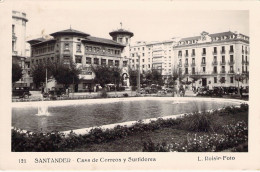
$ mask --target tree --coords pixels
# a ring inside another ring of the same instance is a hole
[[[219,81],[221,84],[225,83],[226,80],[225,77],[221,77],[219,80]]]
[[[191,79],[192,77],[192,83],[194,83],[200,79],[201,77],[202,76],[198,74],[194,74],[189,76]]]
[[[180,67],[178,71],[175,71],[175,76],[177,73],[180,84],[181,83],[183,83],[183,80],[186,76],[187,75],[183,74],[183,72],[181,68]]]
[[[112,83],[119,85],[119,82],[120,84],[122,78],[121,77],[121,69],[117,67],[110,67],[103,65],[99,65],[97,66],[92,66],[92,70],[95,74],[94,82],[101,85],[101,87],[103,87],[107,84]]]
[[[20,80],[21,79],[23,74],[22,73],[22,68],[18,65],[20,64],[14,63],[12,63],[12,83],[16,83],[15,82]]]
[[[179,75],[178,71],[175,69],[173,70],[172,79],[172,80],[175,85],[176,80],[178,79]]]
[[[130,67],[129,72],[129,81],[131,86],[137,86],[137,79],[138,71],[136,70],[132,70]]]
[[[56,62],[51,65],[52,66],[51,71],[53,77],[54,77],[58,84],[62,84],[65,88],[68,88],[70,84],[75,84],[79,83],[79,75],[81,72],[81,70],[76,67],[75,63],[71,62],[69,64],[65,64],[60,62]]]
[[[51,70],[51,66],[48,65],[44,63],[41,63],[33,65],[31,69],[31,73],[33,80],[33,81],[36,86],[36,88],[39,88],[40,84],[46,81],[46,68],[47,70],[47,75],[48,79],[50,78],[52,74],[50,68]]]
[[[146,82],[150,84],[154,84],[163,85],[163,81],[161,73],[157,70],[151,70],[153,71],[148,71],[146,72],[144,77]]]

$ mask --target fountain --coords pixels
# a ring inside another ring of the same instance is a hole
[[[38,105],[38,113],[35,115],[40,116],[49,116],[48,107],[49,106],[44,106],[43,102],[42,105]],[[43,94],[41,97],[42,101],[45,100],[43,98]]]
[[[38,113],[35,115],[40,116],[49,116],[48,107],[43,105],[39,105],[38,108]]]

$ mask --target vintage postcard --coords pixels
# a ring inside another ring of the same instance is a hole
[[[60,1],[14,1],[1,0],[0,4],[1,48],[1,153],[0,170],[180,170],[258,170],[260,166],[259,149],[260,143],[259,128],[260,120],[258,104],[259,93],[258,44],[260,23],[259,14],[259,2],[251,1],[184,1],[72,1],[68,0]]]

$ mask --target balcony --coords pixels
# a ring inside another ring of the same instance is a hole
[[[185,57],[189,57],[189,54],[185,54]]]
[[[192,52],[191,57],[195,57],[195,53],[193,53]]]
[[[233,54],[234,52],[234,50],[229,50],[229,54]]]
[[[218,55],[216,54],[218,53],[213,51],[212,54],[214,55]]]
[[[227,52],[225,50],[221,50],[221,54],[225,54]]]
[[[220,73],[221,74],[225,74],[227,72],[225,70],[221,70]]]
[[[245,54],[249,54],[249,50],[248,52],[246,49]]]
[[[201,66],[206,66],[206,62],[201,62]]]
[[[230,65],[234,65],[234,61],[229,61],[228,64]]]
[[[182,67],[182,64],[179,64],[176,66],[181,67]]]
[[[216,71],[212,71],[213,76],[214,75],[218,74],[218,72]]]
[[[185,63],[184,66],[184,67],[188,67],[189,65],[189,63]]]
[[[178,58],[182,58],[182,55],[180,54],[179,53]]]
[[[242,54],[243,53],[246,51],[242,50]]]
[[[218,62],[217,61],[213,61],[212,63],[213,67],[214,65],[218,65]]]
[[[234,74],[234,70],[232,70],[227,73],[231,74]]]
[[[220,61],[220,65],[226,65],[226,62],[224,61]]]
[[[208,72],[204,71],[206,72],[201,71],[200,73],[199,71],[199,75],[211,75],[211,72]]]
[[[201,54],[202,56],[206,56],[206,52],[202,52]]]
[[[197,65],[195,63],[191,63],[191,67],[195,67]]]
[[[249,65],[249,62],[247,61],[242,61],[242,65]]]

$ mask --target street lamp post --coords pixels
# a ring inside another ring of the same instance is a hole
[[[47,67],[46,70],[46,77],[45,82],[46,82],[45,84],[46,86],[45,90],[46,94],[48,90],[47,87]]]
[[[140,90],[140,56],[137,52],[138,62],[138,71],[137,84],[137,91],[139,94]]]
[[[238,94],[240,95],[239,83],[240,79],[240,75],[239,68],[238,69],[237,74],[238,88]]]

